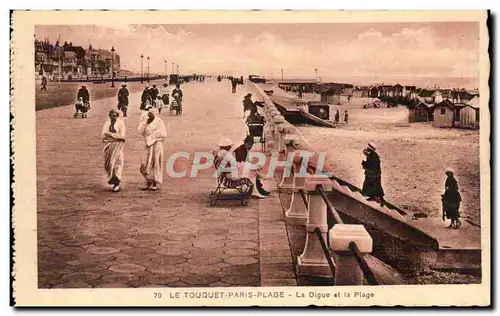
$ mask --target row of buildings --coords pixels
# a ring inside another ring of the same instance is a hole
[[[66,79],[92,77],[110,77],[114,73],[115,77],[120,69],[120,56],[111,47],[111,50],[97,49],[93,48],[90,44],[87,49],[81,46],[76,46],[71,43],[60,44],[58,40],[53,46],[48,39],[39,40],[35,38],[34,44],[35,48],[35,67],[37,76],[44,76],[51,79],[60,77]]]

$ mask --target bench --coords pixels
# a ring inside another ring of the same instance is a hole
[[[251,193],[253,189],[253,184],[251,180],[247,178],[236,179],[232,179],[228,177],[228,173],[224,172],[219,174],[219,168],[220,170],[223,158],[217,156],[215,151],[212,153],[214,157],[213,163],[216,170],[218,174],[217,179],[217,186],[215,190],[210,192],[210,205],[215,206],[218,200],[239,200],[241,203],[241,205],[247,206]],[[228,191],[232,191],[233,194],[222,194]]]

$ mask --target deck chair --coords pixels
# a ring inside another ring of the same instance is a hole
[[[253,184],[251,180],[247,178],[235,179],[229,178],[227,173],[220,173],[217,178],[217,186],[215,190],[210,192],[210,205],[215,206],[218,200],[240,200],[242,206],[248,206],[248,200],[250,196],[253,189]],[[223,158],[217,156],[215,151],[212,153],[214,157],[213,163],[216,171],[220,169]]]

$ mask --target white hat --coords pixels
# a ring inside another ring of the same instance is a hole
[[[228,138],[225,137],[220,139],[217,145],[220,147],[228,147],[233,145],[232,141]]]
[[[368,144],[368,148],[374,151],[376,151],[376,146],[374,142],[369,142]]]
[[[445,174],[449,172],[450,173],[454,174],[455,172],[453,168],[450,167],[446,168],[445,173]]]

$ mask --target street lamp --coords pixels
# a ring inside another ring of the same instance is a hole
[[[315,94],[316,90],[315,92],[317,86],[318,76],[318,69],[316,68],[314,69],[315,73],[315,83],[313,87],[313,101],[315,98]]]
[[[177,63],[176,67],[177,71],[177,75],[179,75],[179,66]]]
[[[144,57],[142,53],[140,57],[141,59],[141,83],[143,83],[143,59]]]
[[[165,60],[165,81],[167,81],[167,60]]]
[[[60,54],[60,50],[59,41],[58,41],[55,46],[56,46],[57,53],[58,57],[58,83],[60,86],[61,72],[61,67]]]
[[[283,81],[283,67],[281,70],[281,78]]]
[[[115,87],[114,84],[114,54],[115,50],[113,45],[111,50],[112,54],[112,83],[111,87]]]
[[[150,58],[148,55],[147,60],[147,64],[148,62],[147,67],[147,82],[149,82],[149,70],[150,66],[149,65]]]

